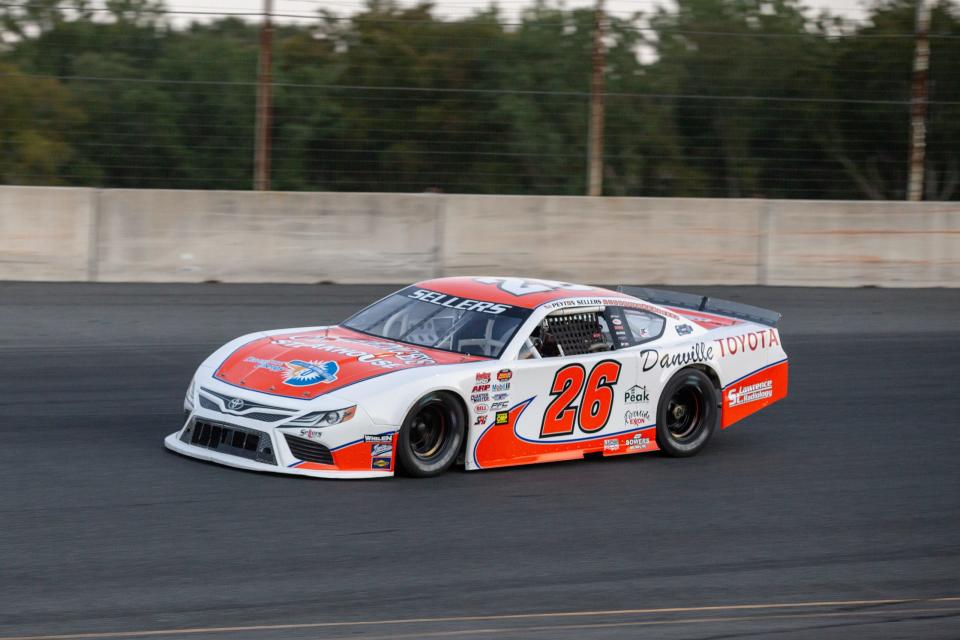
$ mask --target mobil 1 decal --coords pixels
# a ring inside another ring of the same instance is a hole
[[[550,399],[541,421],[540,438],[544,439],[570,435],[577,431],[588,434],[596,433],[606,426],[612,411],[614,400],[614,387],[619,379],[622,364],[615,360],[603,360],[588,368],[578,363],[569,364],[559,369],[555,374],[549,390]]]

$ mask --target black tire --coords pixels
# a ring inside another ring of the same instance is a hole
[[[715,431],[719,418],[719,393],[710,378],[700,370],[691,368],[682,370],[665,385],[658,407],[656,437],[659,448],[667,455],[675,457],[684,457],[696,455],[704,448]]]
[[[421,398],[409,412],[399,432],[397,456],[399,469],[406,475],[417,477],[431,477],[444,472],[454,464],[464,441],[466,422],[465,412],[461,404],[448,394],[434,393]]]

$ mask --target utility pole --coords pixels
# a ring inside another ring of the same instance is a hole
[[[273,0],[263,0],[263,16],[260,34],[260,42],[256,105],[254,174],[254,190],[262,191],[270,189],[271,125],[272,97],[272,24],[271,20]]]
[[[911,131],[909,173],[907,196],[908,201],[923,201],[926,140],[926,122],[928,98],[928,76],[930,52],[929,33],[931,14],[930,9],[925,0],[916,0],[916,37],[911,100]]]
[[[604,99],[605,85],[604,81],[605,51],[603,40],[606,20],[604,8],[604,0],[597,0],[595,16],[590,97],[590,108],[588,138],[588,196],[601,196],[603,189],[603,161],[605,104]]]

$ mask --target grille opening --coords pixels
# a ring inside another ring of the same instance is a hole
[[[201,447],[232,455],[270,464],[276,464],[269,437],[255,430],[229,425],[221,425],[198,420],[192,425],[188,426],[181,438],[185,442]]]
[[[293,455],[297,458],[304,461],[324,464],[333,465],[334,461],[332,453],[329,448],[319,443],[313,441],[288,434],[285,434],[286,441]]]

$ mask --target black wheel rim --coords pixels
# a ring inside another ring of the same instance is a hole
[[[451,419],[444,407],[439,404],[429,405],[420,410],[411,423],[410,432],[410,447],[413,454],[421,460],[431,460],[440,455],[443,450],[450,429]]]
[[[666,409],[666,426],[671,436],[675,441],[684,442],[694,439],[700,431],[703,413],[703,404],[702,395],[697,387],[690,385],[684,385],[675,392],[668,403]]]

